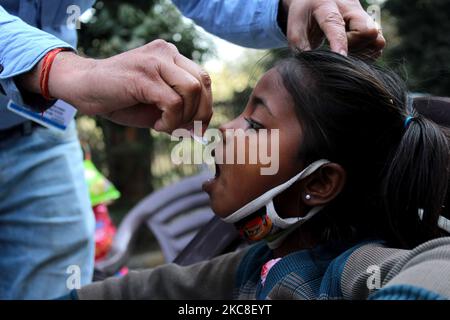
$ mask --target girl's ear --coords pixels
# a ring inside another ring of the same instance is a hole
[[[302,191],[302,200],[305,205],[310,206],[316,206],[325,205],[336,197],[342,190],[346,181],[346,172],[341,165],[334,163],[330,163],[323,166],[318,170],[302,181],[301,189]]]

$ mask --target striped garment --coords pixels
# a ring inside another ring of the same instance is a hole
[[[425,299],[450,299],[450,236],[429,241],[411,250],[388,248],[380,241],[367,241],[355,244],[342,244],[334,243],[292,253],[284,257],[275,264],[266,275],[265,284],[261,284],[261,269],[265,263],[273,258],[271,250],[262,242],[241,250],[188,266],[181,266],[171,263],[151,270],[133,271],[122,278],[114,278],[92,284],[72,292],[65,298],[72,299],[254,299],[338,299],[359,300],[363,299],[394,300]]]
[[[264,286],[261,284],[259,272],[267,260],[273,259],[272,252],[263,241],[252,247],[244,257],[237,271],[237,280],[234,298],[239,299],[283,299],[343,299],[340,281],[345,264],[349,256],[357,249],[372,241],[366,241],[356,245],[340,244],[335,243],[321,246],[311,249],[295,252],[284,257],[273,266],[267,275]]]

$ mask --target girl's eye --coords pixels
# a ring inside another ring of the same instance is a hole
[[[244,118],[245,120],[248,124],[248,129],[252,129],[257,130],[264,128],[265,127],[261,124],[249,118]]]

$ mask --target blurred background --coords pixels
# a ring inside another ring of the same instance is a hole
[[[214,114],[211,124],[213,128],[235,117],[242,110],[257,79],[277,56],[277,52],[246,49],[233,45],[208,34],[187,19],[183,18],[175,7],[167,0],[139,0],[129,1],[109,0],[98,1],[92,10],[83,14],[81,27],[79,31],[79,52],[91,57],[104,58],[126,51],[157,39],[162,39],[174,43],[181,53],[201,64],[210,74],[213,80]],[[113,222],[118,225],[126,213],[140,200],[153,191],[168,185],[184,177],[195,174],[201,169],[194,165],[174,165],[170,159],[171,150],[176,143],[171,141],[169,136],[144,129],[128,128],[116,125],[103,119],[79,115],[77,119],[80,138],[88,148],[95,166],[106,176],[121,193],[121,197],[111,204],[109,208]],[[413,92],[450,96],[450,0],[368,0],[361,3],[379,20],[387,41],[387,46],[379,63],[393,68],[403,76]],[[158,245],[153,236],[146,228],[139,232],[135,258],[151,260],[144,263],[150,266],[163,262],[163,257],[158,252]],[[377,13],[374,5],[379,5],[382,9]]]

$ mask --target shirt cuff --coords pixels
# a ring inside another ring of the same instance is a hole
[[[74,49],[66,44],[62,45],[58,44],[54,44],[40,52],[30,64],[30,65],[13,73],[13,75],[5,78],[3,74],[0,77],[0,85],[8,98],[18,104],[25,105],[25,100],[23,94],[19,89],[14,81],[14,77],[23,73],[29,72],[32,69],[38,64],[40,60],[44,58],[47,53],[54,49],[59,48],[68,48],[72,50]],[[32,101],[34,102],[40,104],[45,103],[46,100],[37,96],[37,95],[30,93],[30,98],[33,94]],[[29,98],[28,101],[31,101]]]
[[[278,2],[273,8],[273,12],[271,12],[269,20],[269,28],[268,33],[273,41],[274,47],[286,47],[288,41],[286,35],[282,30],[279,24],[279,12],[280,6]]]
[[[279,17],[278,13],[279,9],[279,1],[277,0],[272,1],[262,0],[257,0],[258,3],[255,15],[256,19],[255,24],[250,24],[247,36],[245,40],[242,40],[242,45],[258,49],[266,49],[287,47],[287,38],[279,25]]]
[[[67,48],[76,51],[72,46],[52,35],[29,25],[17,17],[8,13],[0,5],[0,84],[7,97],[15,101],[16,103],[23,104],[23,98],[14,81],[14,77],[27,72],[34,68],[37,63],[50,51],[56,48]]]
[[[192,1],[172,0],[173,3],[178,6],[183,15],[193,20],[207,31],[223,39],[242,46],[260,49],[278,48],[287,46],[287,39],[285,35],[278,24],[278,16],[279,0],[206,0]]]

